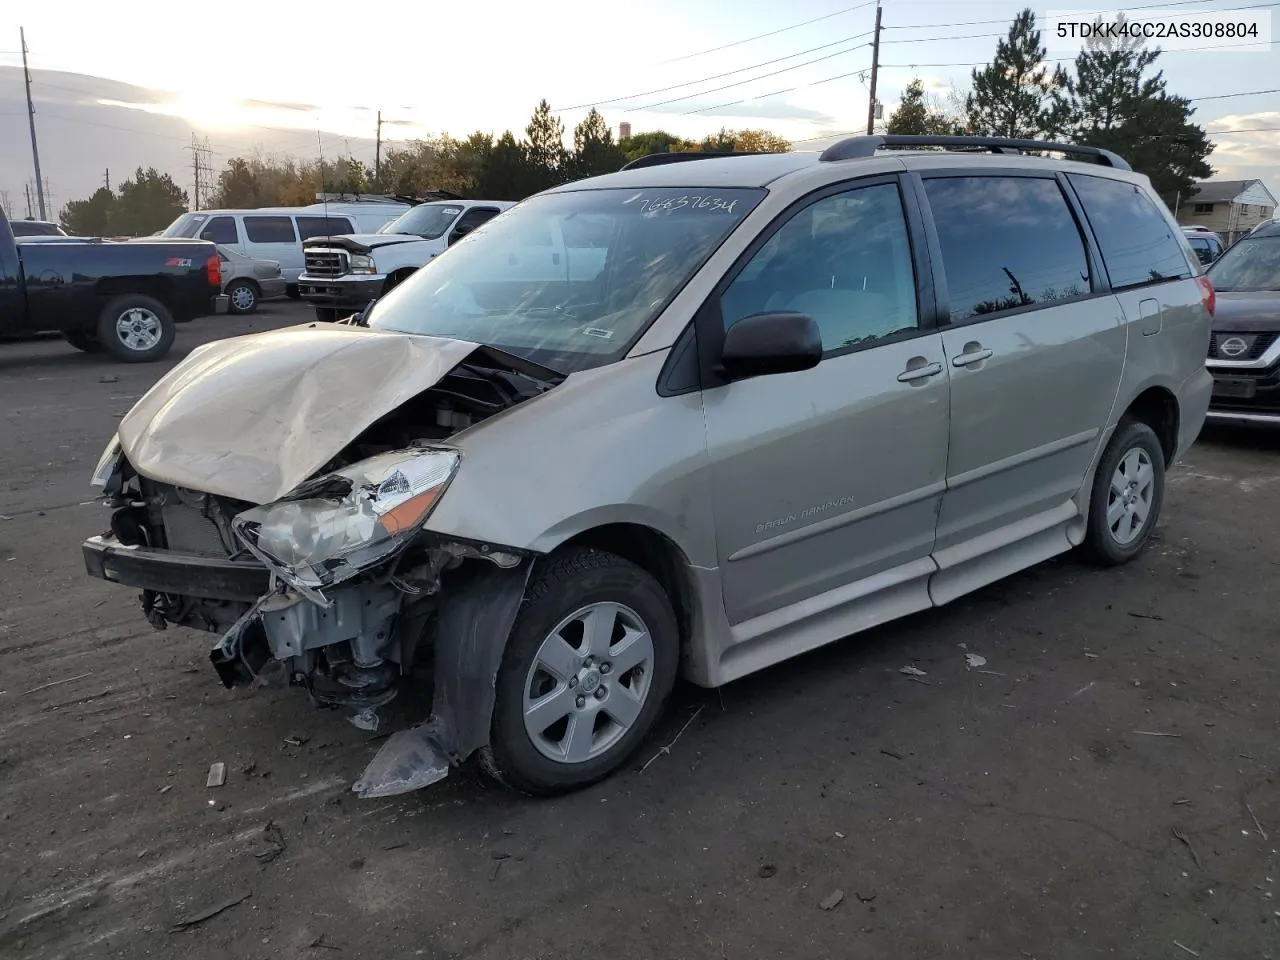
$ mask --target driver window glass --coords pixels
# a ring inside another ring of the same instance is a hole
[[[463,229],[474,230],[494,217],[499,211],[492,208],[471,208],[464,213],[455,224],[453,230]]]
[[[824,198],[797,212],[757,252],[720,298],[725,329],[749,315],[768,312],[801,312],[813,318],[821,332],[824,351],[830,353],[918,328],[915,284],[905,216],[896,184],[884,184],[859,188]]]
[[[200,234],[200,239],[211,241],[217,244],[237,244],[239,240],[237,228],[234,218],[227,216],[216,216],[209,220],[208,224]]]

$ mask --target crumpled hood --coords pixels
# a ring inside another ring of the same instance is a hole
[[[140,474],[161,482],[261,504],[272,502],[312,475],[373,422],[434,385],[478,346],[469,342],[341,326],[310,324],[201,345],[146,393],[120,422],[119,436],[124,455]]]
[[[430,241],[417,235],[401,234],[354,234],[330,237],[316,238],[304,242],[304,250],[315,247],[340,248],[353,253],[367,253],[382,247],[407,243],[439,243],[443,241]]]

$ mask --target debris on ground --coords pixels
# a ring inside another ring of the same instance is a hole
[[[1186,846],[1197,868],[1203,870],[1204,866],[1198,854],[1192,845],[1187,835],[1179,828],[1175,826],[1172,829],[1172,836]]]
[[[1181,738],[1182,734],[1153,731],[1135,730],[1131,732],[1136,735],[1172,738]]]
[[[1096,681],[1091,681],[1068,697],[1068,700],[1073,699],[1085,693],[1095,685]]]
[[[159,793],[163,794],[169,792],[172,788],[172,784],[167,784],[159,788]]]
[[[188,928],[200,924],[248,899],[252,894],[250,890],[245,891],[217,904],[200,911],[188,917],[180,919],[174,923],[171,932]]]
[[[770,863],[766,863],[761,865],[758,871],[758,877],[765,879],[771,878],[776,875],[777,869],[775,865]]]
[[[970,652],[964,654],[967,668],[974,669],[983,667],[987,664],[987,660],[984,656],[975,653]]]
[[[661,756],[670,754],[671,749],[697,716],[701,713],[705,705],[700,705],[697,710],[693,713],[669,743],[664,746],[640,768],[640,772],[644,772],[649,766]]]
[[[925,671],[911,665],[906,665],[898,669],[900,673],[908,676],[921,677],[928,675]]]
[[[256,761],[250,761],[241,768],[241,773],[246,776],[254,774],[257,767]]]
[[[359,870],[363,868],[365,864],[365,860],[362,858],[354,858],[349,865],[350,869],[355,870]]]
[[[263,828],[262,838],[265,844],[264,848],[254,852],[253,856],[262,863],[270,863],[280,856],[288,848],[284,839],[282,829],[273,821],[269,821]]]
[[[288,745],[296,747],[300,747],[306,743],[307,743],[310,737],[306,735],[300,735],[296,734],[294,735],[283,738],[283,742]]]
[[[23,692],[23,696],[29,695],[49,688],[55,686],[73,682],[90,677],[93,673],[86,673],[79,675],[55,680],[29,689]],[[10,519],[6,517],[2,519]]]
[[[836,908],[843,900],[845,896],[843,890],[836,889],[818,904],[823,911],[830,911]]]
[[[209,769],[206,782],[206,786],[210,788],[219,787],[225,783],[226,775],[226,764],[220,761],[212,764]]]
[[[900,760],[904,759],[902,755],[894,751],[884,748],[880,748],[880,753],[895,759]]]
[[[1201,956],[1197,952],[1175,940],[1172,941],[1173,945],[1184,951],[1194,957],[1198,957]]]
[[[310,942],[309,941],[308,948],[313,949],[325,949],[339,951],[343,949],[325,941],[326,934],[322,933]]]
[[[856,891],[855,894],[858,900],[863,903],[872,903],[876,898],[876,893],[871,893],[865,895]]]
[[[1259,822],[1251,807],[1248,803],[1245,803],[1245,807],[1251,818],[1259,834],[1264,842],[1268,840],[1268,835]]]
[[[1166,618],[1157,614],[1145,614],[1131,611],[1127,614],[1132,618],[1155,621],[1162,621]]]

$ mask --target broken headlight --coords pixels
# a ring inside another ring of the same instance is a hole
[[[244,544],[293,586],[312,589],[331,585],[391,556],[413,538],[451,481],[460,460],[458,452],[437,447],[384,453],[303,484],[286,499],[238,514],[232,525]]]
[[[110,480],[120,465],[122,450],[118,434],[112,437],[98,461],[91,476],[90,485],[105,490]]]

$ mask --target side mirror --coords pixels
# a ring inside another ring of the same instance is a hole
[[[451,232],[449,239],[449,243],[451,244],[463,238],[473,231],[474,227],[467,225],[460,225]]]
[[[821,334],[815,321],[806,314],[791,312],[754,314],[738,321],[726,333],[723,345],[721,362],[727,375],[732,379],[800,371],[813,368],[821,361],[823,351]]]

